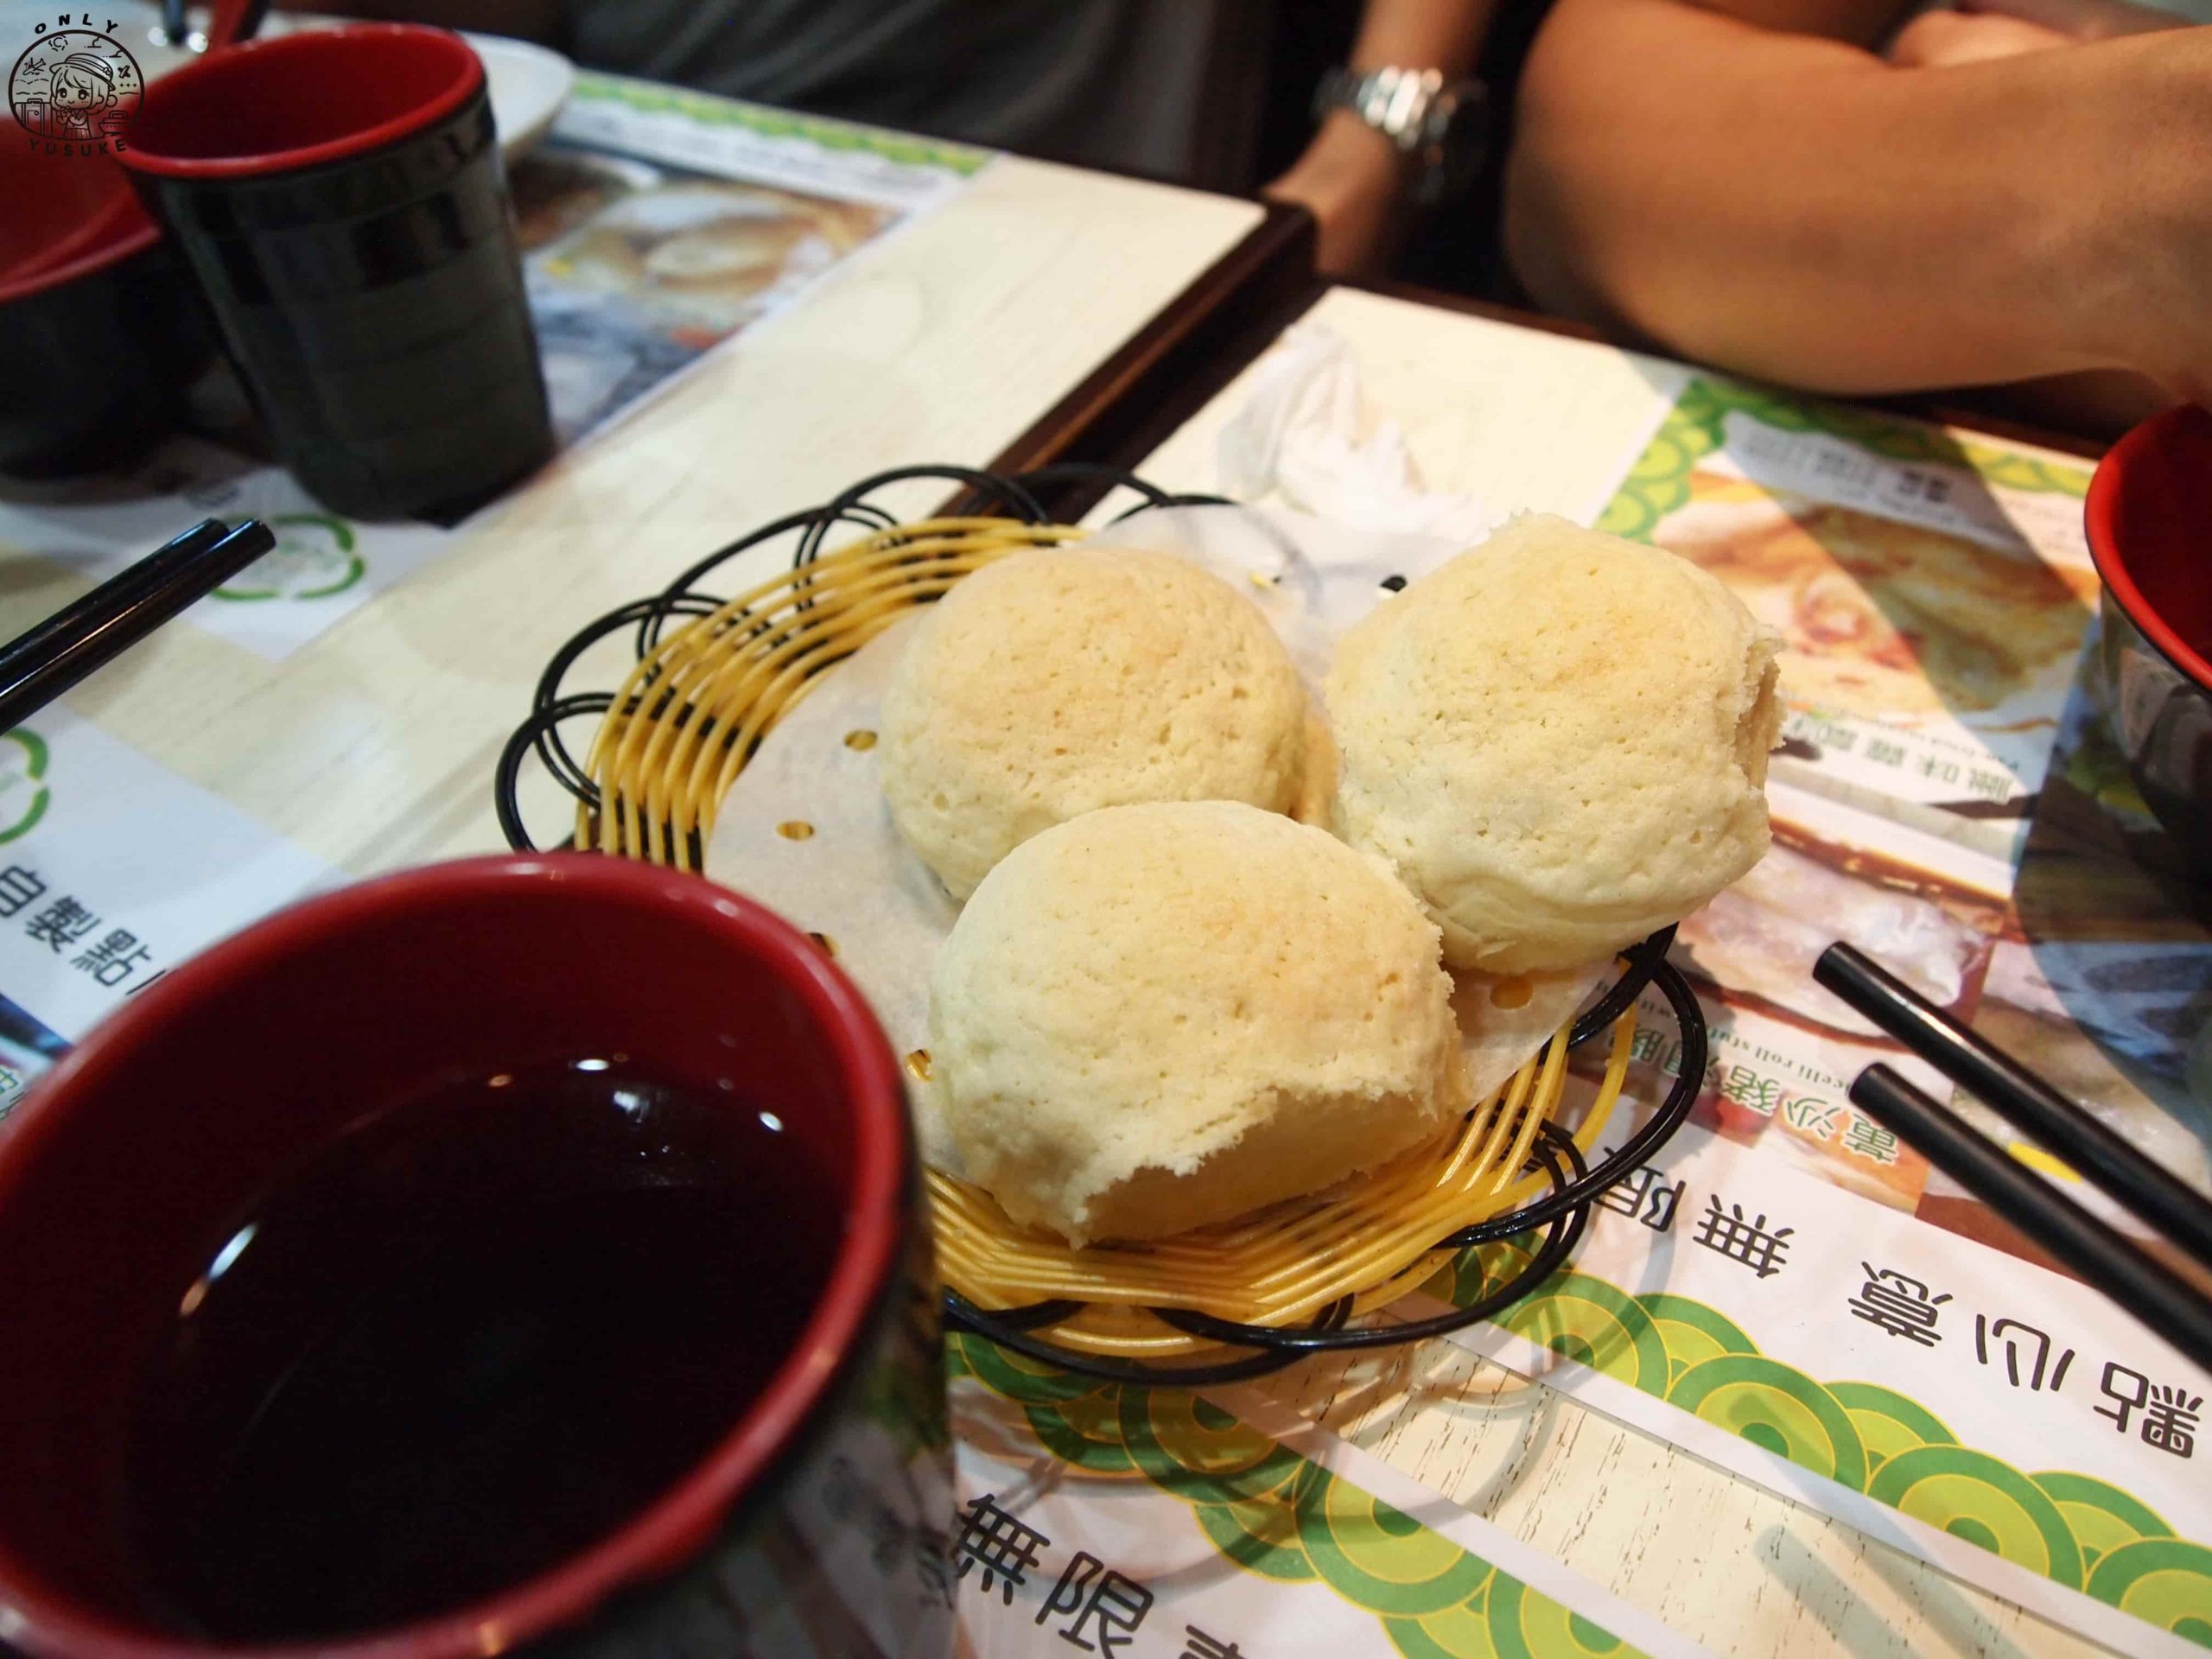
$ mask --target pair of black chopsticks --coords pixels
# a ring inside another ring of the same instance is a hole
[[[1857,950],[1839,943],[1825,950],[1813,970],[1815,980],[1975,1096],[2196,1262],[2212,1270],[2212,1204],[2024,1067],[1959,1024]],[[1851,1102],[1885,1124],[1942,1171],[2164,1340],[2201,1365],[2212,1369],[2212,1297],[2052,1186],[1942,1104],[1878,1063],[1864,1071],[1850,1089]]]
[[[249,519],[234,529],[211,518],[193,528],[0,648],[0,733],[10,729],[76,683],[273,549],[275,535],[260,521]]]

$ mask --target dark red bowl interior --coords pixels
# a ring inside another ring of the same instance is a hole
[[[2185,674],[2212,693],[2212,411],[2183,405],[2164,412],[2132,430],[2115,445],[2097,469],[2088,496],[2086,521],[2091,550],[2105,587],[2138,628]]]
[[[240,177],[319,165],[379,148],[451,113],[482,83],[481,65],[464,40],[445,30],[407,24],[360,24],[308,30],[219,50],[148,86],[130,132],[124,162],[137,170],[179,177]]]
[[[428,1623],[315,1649],[324,1654],[443,1659],[498,1650],[577,1618],[614,1588],[675,1565],[706,1539],[799,1431],[896,1273],[907,1203],[908,1132],[895,1061],[858,992],[809,940],[765,911],[701,879],[607,857],[575,855],[471,860],[367,882],[279,914],[194,958],[134,998],[37,1085],[0,1136],[0,1628],[17,1649],[80,1659],[137,1659],[198,1651],[137,1605],[120,1478],[132,1377],[173,1300],[177,1264],[203,1259],[223,1220],[368,1111],[447,1074],[618,1053],[668,1082],[711,1094],[732,1077],[734,1109],[775,1111],[841,1199],[844,1231],[823,1300],[768,1389],[687,1479],[598,1546],[509,1592]]]
[[[41,292],[139,252],[156,240],[160,232],[141,207],[122,168],[105,156],[61,158],[12,143],[0,147],[0,304]]]

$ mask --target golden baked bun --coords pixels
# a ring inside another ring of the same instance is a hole
[[[1007,857],[978,887],[939,953],[931,981],[931,1080],[966,1171],[1016,1219],[1084,1241],[1160,1237],[1327,1186],[1438,1135],[1471,1104],[1435,928],[1389,872],[1321,830],[1242,804],[1181,803],[1108,808],[1045,831]]]
[[[1308,698],[1286,649],[1256,608],[1219,578],[1164,552],[1071,547],[1024,550],[966,576],[918,624],[884,696],[881,728],[882,783],[897,829],[955,897],[965,898],[994,865],[1031,836],[1098,807],[1148,801],[1222,799],[1283,813],[1297,806],[1307,740]]]
[[[1543,516],[1521,518],[1387,601],[1344,637],[1328,680],[1325,698],[1339,753],[1334,824],[1347,842],[1389,858],[1441,927],[1446,963],[1507,974],[1560,969],[1599,959],[1692,912],[1753,866],[1770,843],[1764,780],[1782,714],[1774,691],[1780,639],[1710,575],[1670,553]]]

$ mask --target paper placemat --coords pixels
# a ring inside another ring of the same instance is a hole
[[[188,957],[261,915],[338,879],[332,868],[56,702],[0,738],[0,1119],[7,1116],[29,1084],[98,1021]]]
[[[1348,1445],[1243,1389],[1206,1394],[1090,1383],[1041,1369],[978,1339],[955,1335],[948,1351],[959,1461],[959,1503],[948,1544],[967,1649],[982,1656],[1064,1653],[1067,1647],[1179,1659],[1264,1659],[1272,1655],[1395,1651],[1414,1659],[1580,1659],[1599,1655],[1689,1657],[1706,1649]]]
[[[1713,1040],[1694,1125],[1608,1199],[1573,1271],[1462,1344],[2126,1652],[2176,1653],[2212,1644],[2212,1495],[2198,1442],[2212,1378],[2069,1275],[1846,1099],[1850,1080],[1880,1059],[1946,1098],[1952,1088],[1811,983],[1812,960],[1836,938],[1856,943],[2069,1090],[2187,1179],[2212,1185],[2211,934],[2175,897],[2189,882],[2132,791],[2084,670],[2098,594],[2079,524],[2090,469],[2068,458],[1692,375],[1597,520],[1602,527],[1669,547],[1712,570],[1788,638],[1781,684],[1790,714],[1770,792],[1777,845],[1754,874],[1683,925],[1675,955],[1705,1000]],[[1630,1092],[1654,1103],[1681,1058],[1662,1007],[1653,1001],[1636,1036]],[[2136,1227],[2038,1148],[2014,1151],[2118,1225]]]

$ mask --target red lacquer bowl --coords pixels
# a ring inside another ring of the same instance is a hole
[[[2125,435],[2100,464],[2088,493],[2086,518],[2088,543],[2104,586],[2101,662],[2113,724],[2145,803],[2197,868],[2212,872],[2212,412],[2186,405],[2157,416]]]

